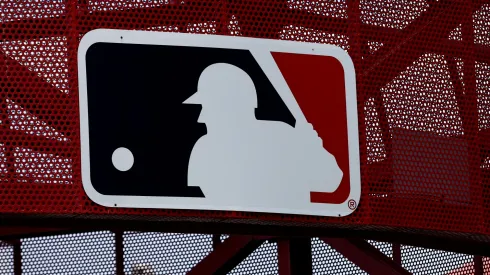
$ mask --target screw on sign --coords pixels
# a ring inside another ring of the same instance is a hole
[[[348,201],[360,201],[360,183],[357,112],[354,69],[348,53],[335,46],[241,37],[98,29],[85,34],[79,46],[79,66],[82,166],[82,182],[87,195],[96,203],[110,207],[157,208],[242,211],[327,216],[346,216],[354,210]]]

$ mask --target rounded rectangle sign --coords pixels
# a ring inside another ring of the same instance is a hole
[[[82,184],[89,198],[98,204],[110,207],[182,209],[240,211],[323,216],[346,216],[358,207],[360,196],[360,165],[355,70],[349,55],[338,46],[288,41],[213,35],[98,29],[86,34],[80,42],[78,56],[82,170]]]

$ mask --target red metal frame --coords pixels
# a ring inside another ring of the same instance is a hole
[[[464,29],[464,42],[451,41],[443,34],[448,34],[460,22],[469,16],[456,16],[444,17],[451,15],[450,11],[468,7],[465,1],[444,1],[432,2],[429,9],[403,30],[397,31],[392,29],[353,22],[358,16],[354,16],[349,20],[340,18],[326,17],[309,13],[301,10],[288,9],[286,0],[283,5],[275,6],[276,12],[271,14],[287,14],[291,16],[282,16],[280,21],[283,25],[292,24],[319,29],[319,26],[310,26],[316,17],[329,21],[321,26],[327,31],[334,31],[328,26],[336,26],[334,32],[342,34],[362,33],[361,37],[351,37],[361,50],[351,50],[356,66],[360,68],[360,77],[370,80],[371,86],[359,89],[367,96],[374,96],[380,120],[383,127],[383,138],[387,152],[387,161],[390,161],[390,137],[387,120],[379,90],[383,86],[390,81],[423,53],[429,50],[438,52],[456,54],[469,46],[474,49],[474,55],[466,57],[470,60],[490,60],[490,48],[483,46],[464,43],[473,37],[473,31]],[[5,33],[1,39],[32,39],[41,37],[67,35],[76,39],[77,35],[70,35],[74,30],[46,26],[69,26],[68,21],[78,20],[82,28],[76,31],[83,34],[89,30],[84,23],[95,19],[102,24],[98,27],[117,27],[118,22],[107,19],[119,16],[137,20],[139,15],[149,11],[160,14],[159,19],[150,21],[140,20],[140,27],[149,27],[167,24],[164,14],[183,14],[200,6],[207,5],[220,14],[235,14],[239,17],[241,11],[238,6],[227,2],[219,3],[212,1],[187,1],[183,4],[164,5],[151,8],[140,8],[123,11],[88,11],[86,1],[76,5],[70,0],[67,15],[44,19],[24,19],[0,24]],[[2,81],[32,96],[33,104],[54,107],[67,101],[76,99],[60,92],[42,80],[37,75],[15,61],[2,55],[0,61],[6,63],[10,72],[21,72],[23,76],[28,76],[30,82],[37,85],[28,87],[19,87],[20,83],[8,78],[9,72],[0,73],[6,77]],[[61,149],[65,143],[27,135],[20,143],[28,142],[31,149],[50,150],[59,156],[67,152]],[[385,45],[371,56],[365,52],[366,43],[372,35],[381,40]],[[197,14],[195,23],[216,20],[214,12]],[[349,14],[354,15],[359,14],[358,1],[351,1],[349,5]],[[466,63],[465,76],[475,75],[473,62]],[[50,125],[55,125],[57,121],[51,121],[51,117],[41,113],[34,113]],[[473,1],[470,12],[478,10],[486,1]],[[2,130],[11,135],[19,133],[9,128],[5,123]],[[423,43],[429,38],[440,38],[442,43]],[[409,59],[399,60],[402,52],[411,54]],[[242,32],[247,36],[247,22],[243,22]],[[473,181],[478,181],[479,168],[475,170]],[[34,90],[40,87],[44,89],[42,96]],[[219,22],[230,20],[226,15],[218,19]],[[75,47],[69,47],[71,51],[69,55],[76,55]],[[467,102],[475,105],[475,99],[473,95]],[[475,114],[465,119],[475,121]],[[389,174],[385,172],[387,182],[391,182]],[[384,169],[391,167],[389,163],[382,165]],[[477,133],[472,133],[473,140],[477,140]],[[189,21],[181,26],[194,23]],[[73,39],[69,44],[77,44]],[[73,82],[69,85],[73,87],[77,84]],[[275,29],[268,32],[274,35]],[[72,110],[75,117],[77,114],[76,110]],[[76,66],[70,63],[70,69]],[[291,23],[287,20],[297,20]],[[21,31],[27,28],[29,32]],[[362,52],[363,60],[359,58]],[[50,109],[44,109],[48,114]],[[243,3],[254,1],[240,1]],[[473,81],[469,78],[464,81]],[[476,163],[471,167],[477,167]]]
[[[448,49],[448,44],[460,47],[465,47],[464,43],[448,41],[449,32],[452,31],[463,18],[470,18],[473,13],[480,8],[485,1],[473,1],[473,5],[468,5],[463,1],[440,1],[431,3],[430,8],[416,19],[404,29],[383,41],[384,46],[373,54],[365,58],[362,66],[361,72],[363,79],[369,79],[369,85],[366,92],[368,96],[374,96],[381,126],[382,125],[389,125],[381,98],[380,89],[388,83],[414,62],[423,53],[427,51],[433,51],[441,53],[442,48],[444,54],[451,53],[453,49]],[[384,143],[387,157],[382,163],[375,164],[382,170],[385,178],[381,181],[389,183],[392,182],[392,172],[388,172],[392,166],[390,161],[391,153],[391,136],[388,129],[385,126],[382,130]],[[454,10],[464,9],[470,6],[470,16],[463,17],[462,13],[450,13]],[[465,75],[475,75],[474,62],[470,61],[473,67],[468,67]],[[442,43],[426,43],[426,41],[433,41],[435,38],[441,39]],[[480,50],[486,52],[488,59],[488,48],[480,46]],[[472,183],[478,183],[478,178],[473,178]],[[473,34],[471,37],[464,38],[465,42],[473,38]],[[376,175],[376,172],[370,169],[370,174]],[[479,169],[479,163],[471,165],[474,167],[477,165]],[[479,170],[474,175],[477,177]],[[474,48],[474,42],[470,44]],[[471,31],[465,31],[472,33],[472,24]],[[475,56],[470,60],[475,60]],[[474,108],[476,113],[476,104]],[[472,153],[478,153],[473,150]],[[473,120],[475,116],[471,116]],[[483,56],[486,54],[479,54]]]
[[[363,171],[363,175],[369,174],[371,181],[386,182],[386,191],[392,187],[391,155],[391,135],[380,89],[403,71],[425,52],[431,51],[445,55],[459,106],[466,106],[472,112],[461,112],[464,135],[470,145],[469,155],[481,155],[471,163],[471,181],[474,186],[472,202],[481,206],[483,190],[479,183],[485,176],[481,174],[480,163],[490,154],[490,130],[479,131],[478,124],[475,67],[475,60],[490,63],[490,47],[474,44],[473,13],[488,1],[477,0],[469,1],[430,1],[430,8],[405,28],[399,31],[387,28],[363,24],[360,19],[359,1],[348,1],[348,19],[326,17],[299,10],[287,9],[287,1],[272,8],[276,11],[258,20],[248,21],[237,3],[230,1],[199,0],[151,8],[142,8],[123,11],[89,11],[87,1],[68,1],[67,15],[43,19],[24,19],[0,24],[1,29],[0,40],[34,39],[42,37],[59,36],[69,36],[70,73],[76,73],[76,47],[78,36],[90,30],[89,24],[83,24],[96,19],[100,23],[99,27],[112,28],[119,27],[119,23],[109,18],[122,17],[140,22],[140,28],[168,25],[167,15],[180,15],[191,13],[195,21],[178,21],[179,32],[186,32],[188,24],[215,20],[219,22],[219,32],[226,33],[230,14],[235,14],[241,24],[241,32],[247,36],[253,35],[254,26],[274,21],[281,22],[263,34],[275,39],[281,27],[289,24],[349,35],[350,52],[358,73],[360,102],[366,102],[368,98],[373,98],[382,125],[382,134],[387,156],[385,161],[371,165]],[[57,126],[58,121],[48,114],[58,106],[78,99],[74,96],[60,92],[17,61],[0,53],[0,64],[7,64],[0,68],[0,81],[10,88],[7,96],[21,91],[31,97],[15,102],[20,105],[31,104],[46,107],[42,110],[34,109],[34,114],[51,125]],[[365,241],[357,239],[345,239],[323,238],[323,240],[364,270],[371,273],[408,274],[401,266],[401,252],[399,244],[393,244],[393,261]],[[213,251],[195,267],[189,274],[225,274],[264,242],[264,237],[231,236],[222,243],[218,235],[213,235]],[[8,122],[6,100],[2,99],[1,113],[3,122],[0,129],[6,135],[20,137],[15,141],[6,144],[9,171],[14,179],[12,148],[21,145],[43,152],[48,152],[67,157],[71,153],[66,150],[66,143],[41,137],[23,134],[11,129]],[[311,252],[305,246],[305,240],[283,239],[278,241],[279,264],[280,274],[304,274],[311,273]],[[123,232],[116,231],[116,274],[123,274]],[[62,229],[2,228],[1,235],[48,232],[54,232]],[[473,224],[464,226],[478,232],[484,231],[483,213],[474,211],[470,205],[465,212],[474,214]],[[21,274],[21,242],[13,242],[14,250],[15,274]],[[448,40],[449,33],[462,22],[463,42]],[[385,45],[373,54],[367,52],[367,43],[374,37]],[[464,88],[458,74],[455,57],[461,57],[464,61]],[[481,256],[474,256],[475,274],[483,274],[483,264]],[[142,20],[141,14],[148,11],[158,14],[152,21]],[[27,86],[16,80],[16,74],[21,74],[31,85]],[[212,7],[210,12],[199,13],[197,8],[204,5]],[[259,11],[264,8],[252,0],[236,2],[255,4]],[[74,20],[79,20],[80,29],[70,29]],[[77,87],[76,77],[71,77],[70,88]],[[78,116],[77,110],[67,110],[68,116]],[[445,205],[428,202],[431,207],[441,208]],[[406,201],[401,200],[400,205],[408,205],[414,198]],[[78,143],[72,139],[70,147],[76,148]],[[311,24],[320,20],[325,23],[320,26]],[[75,211],[84,212],[82,205]],[[464,11],[459,13],[453,13],[454,9]],[[360,103],[359,110],[363,113],[363,107]],[[46,186],[47,193],[53,187]],[[42,94],[36,91],[43,88]],[[369,199],[362,202],[369,204]]]
[[[55,126],[59,123],[49,114],[55,113],[57,106],[64,105],[73,100],[73,97],[61,92],[51,85],[40,78],[36,73],[31,71],[25,66],[23,66],[13,59],[0,52],[0,64],[5,64],[5,66],[0,66],[0,82],[5,84],[8,88],[7,97],[15,93],[21,93],[30,95],[23,100],[18,100],[14,102],[20,106],[24,106],[27,104],[31,104],[39,106],[46,106],[42,111],[36,108],[32,110],[33,114],[44,121],[51,126]],[[62,156],[66,156],[70,153],[61,149],[66,147],[66,143],[53,139],[47,139],[43,137],[28,135],[10,128],[7,115],[7,104],[4,98],[2,100],[2,108],[1,112],[7,122],[0,125],[2,133],[8,136],[20,136],[19,141],[9,145],[12,146],[27,145],[34,150],[56,154]],[[25,78],[25,82],[34,83],[28,86],[20,82],[15,80],[19,74]],[[67,110],[68,115],[77,116],[76,110]],[[44,90],[42,93],[36,92],[40,89]],[[14,160],[10,160],[8,164],[12,164]],[[67,135],[60,130],[62,135]]]
[[[306,275],[313,274],[312,265],[311,243],[311,239],[307,238],[290,238],[288,239],[280,239],[277,241],[278,247],[278,259],[279,275]]]
[[[214,234],[213,233],[212,238],[213,249],[216,249],[221,243],[221,234]]]
[[[475,271],[475,275],[484,275],[484,269],[483,260],[481,256],[474,256],[474,263]]]
[[[0,226],[0,237],[2,237],[16,235],[34,234],[47,233],[55,234],[70,230],[69,228],[46,228],[38,227],[40,228],[25,226]]]
[[[401,245],[397,243],[393,243],[392,245],[393,261],[397,264],[401,266],[402,264],[402,260]]]
[[[469,59],[484,61],[490,59],[490,51],[487,47],[464,42],[472,40],[472,31],[464,30],[463,42],[450,41],[445,34],[452,30],[462,20],[469,17],[457,16],[446,19],[452,10],[458,10],[469,6],[463,1],[445,1],[431,2],[430,8],[403,30],[399,31],[387,28],[363,24],[359,20],[358,1],[349,1],[349,15],[349,19],[329,18],[299,10],[288,9],[286,0],[282,6],[278,6],[275,14],[281,13],[290,15],[281,17],[283,25],[292,24],[315,28],[320,26],[310,26],[311,22],[315,22],[315,18],[327,20],[319,29],[343,34],[362,33],[362,36],[349,36],[360,50],[355,50],[353,45],[351,53],[363,79],[376,79],[370,82],[378,84],[361,89],[361,94],[368,96],[375,95],[380,121],[386,121],[379,95],[379,89],[419,56],[423,52],[428,50],[448,54],[461,55],[462,50],[470,46],[475,49],[475,55]],[[58,26],[69,26],[68,21],[78,20],[81,26],[80,33],[88,31],[86,22],[96,19],[103,24],[99,27],[116,27],[117,23],[110,20],[111,16],[123,16],[135,20],[139,19],[139,15],[149,11],[162,15],[148,22],[141,20],[141,28],[167,24],[164,14],[183,14],[202,5],[213,6],[213,12],[195,15],[196,23],[215,19],[215,9],[220,14],[231,13],[240,15],[236,5],[224,2],[218,5],[216,1],[187,1],[183,4],[165,5],[152,8],[142,8],[125,11],[88,11],[86,0],[76,5],[70,0],[67,15],[44,19],[26,19],[2,23],[3,35],[1,40],[30,39],[49,36],[66,35],[75,31]],[[76,99],[68,95],[61,93],[16,61],[2,55],[0,62],[6,62],[9,71],[0,72],[4,76],[1,80],[12,87],[30,95],[34,105],[55,106]],[[28,144],[31,148],[43,151],[50,150],[59,155],[63,155],[67,152],[61,149],[65,143],[26,135],[13,146],[20,144]],[[385,45],[370,57],[365,50],[367,41],[374,36],[381,40]],[[378,166],[384,171],[385,182],[391,182],[390,163],[372,165],[366,173],[375,174]],[[25,87],[11,78],[11,72],[17,72],[27,77],[34,86]],[[383,127],[383,135],[389,161],[390,156],[389,149],[390,137],[388,128]],[[403,63],[398,62],[397,57],[403,52],[410,52],[412,58]],[[48,116],[39,112],[36,115],[51,125],[57,124]],[[9,135],[22,135],[4,124],[1,129]],[[478,10],[486,1],[473,1],[471,12]],[[426,38],[440,38],[442,43],[422,43]],[[466,62],[471,67],[465,67],[466,75],[474,75],[474,66]],[[474,114],[469,118],[464,118],[464,123],[473,125],[475,118]],[[42,96],[34,90],[39,87],[43,88]],[[475,168],[475,181],[477,181],[479,168]],[[474,96],[467,101],[474,105],[475,100]],[[229,17],[223,16],[218,21],[226,21]],[[379,75],[387,75],[384,79],[378,81]],[[474,132],[468,135],[477,140]],[[72,56],[76,48],[70,46]],[[392,64],[401,64],[395,69]],[[194,23],[189,21],[181,26]],[[436,20],[445,24],[435,24]],[[76,110],[72,110],[75,117],[77,115]],[[294,18],[300,21],[289,22]],[[365,60],[360,59],[361,53]],[[44,109],[48,114],[50,109]],[[254,1],[240,1],[244,3]],[[329,29],[334,25],[336,29]],[[440,26],[445,27],[442,32]],[[77,17],[75,12],[80,12]],[[471,167],[477,167],[476,163]],[[363,201],[369,203],[368,199]],[[21,31],[27,29],[31,31]]]
[[[289,240],[281,240],[277,242],[278,246],[278,266],[279,274],[282,275],[292,275],[293,273],[291,270],[291,260],[292,260],[290,244]]]
[[[279,275],[305,275],[312,274],[311,239],[302,237],[287,238],[268,236],[242,236],[232,235],[222,243],[216,245],[211,253],[195,266],[188,274],[227,274],[256,249],[267,240],[277,243]],[[369,274],[411,274],[401,266],[401,253],[399,244],[393,244],[393,260],[363,239],[320,238],[326,243]],[[123,246],[124,238],[124,231],[114,231],[115,237],[116,274],[124,274],[124,250]],[[20,239],[6,241],[4,245],[11,246],[13,250],[13,257],[14,275],[22,274],[22,244]],[[481,256],[477,255],[473,259],[475,275],[485,275],[483,261]]]
[[[473,114],[462,115],[465,133],[472,145],[470,154],[480,154],[483,160],[488,154],[489,130],[478,132],[477,123],[474,66],[474,60],[490,61],[490,48],[474,44],[471,24],[463,24],[463,42],[449,40],[447,34],[461,22],[469,22],[470,15],[488,1],[474,0],[470,6],[464,1],[432,1],[429,9],[402,30],[395,30],[361,23],[359,17],[359,1],[349,1],[348,11],[349,19],[327,17],[287,8],[287,2],[276,6],[276,10],[268,17],[260,20],[273,21],[276,15],[281,13],[278,26],[292,24],[349,35],[351,42],[350,52],[357,67],[360,86],[360,96],[364,102],[369,97],[375,98],[380,121],[384,121],[383,126],[383,138],[387,152],[387,159],[382,163],[372,164],[362,171],[364,175],[369,174],[371,181],[387,183],[385,188],[391,188],[392,176],[390,160],[390,136],[387,120],[379,90],[415,60],[424,52],[431,51],[453,56],[460,56],[470,61],[465,63],[465,80],[468,84],[470,93],[463,99],[460,95],[458,100],[473,107]],[[89,30],[89,22],[95,20],[102,23],[99,27],[118,27],[118,23],[110,19],[117,15],[137,21],[142,13],[149,12],[159,14],[156,19],[138,21],[141,28],[168,24],[165,14],[184,15],[204,5],[212,7],[211,11],[194,15],[195,21],[180,22],[182,32],[187,24],[215,20],[224,23],[229,19],[225,13],[240,15],[241,10],[237,8],[244,3],[252,3],[261,9],[256,1],[241,1],[237,4],[231,2],[201,1],[187,1],[183,4],[166,5],[150,8],[140,8],[123,11],[88,11],[87,1],[68,1],[67,14],[51,18],[23,19],[0,24],[3,30],[0,40],[32,39],[42,37],[66,35],[73,38],[69,43],[69,56],[74,56],[76,51],[76,39],[75,31],[82,34]],[[11,58],[1,54],[0,63],[5,64],[0,72],[0,80],[16,93],[21,91],[30,96],[29,104],[44,106],[44,110],[34,109],[34,114],[51,125],[57,125],[57,121],[47,114],[55,110],[56,106],[63,105],[77,99],[73,96],[61,93],[34,73]],[[24,145],[42,152],[48,151],[63,156],[71,153],[66,148],[66,143],[31,135],[26,135],[11,129],[7,123],[0,125],[2,131],[8,135],[20,137],[17,141],[6,144],[9,168],[13,165],[10,147]],[[366,53],[366,42],[375,37],[385,45],[373,54]],[[479,163],[471,163],[472,170],[472,183],[481,180]],[[16,74],[20,74],[32,85],[26,86],[15,80]],[[481,232],[482,228],[481,219],[473,219],[475,225],[470,228]],[[481,201],[482,188],[473,188],[476,201]],[[80,24],[80,29],[75,30],[68,28],[75,19]],[[247,22],[242,22],[244,35],[253,34],[247,31]],[[469,48],[474,49],[470,55],[462,56],[463,50]],[[322,26],[312,25],[316,18],[325,22]],[[277,38],[276,30],[271,29],[267,33],[273,38]],[[408,53],[410,58],[399,61],[401,53]],[[67,115],[78,116],[77,110],[67,110]],[[429,38],[437,38],[436,43],[423,43]],[[70,87],[76,87],[75,77],[71,77]],[[454,83],[457,90],[461,96],[462,86]],[[452,10],[467,10],[453,16]],[[70,145],[77,149],[77,141],[72,141]],[[27,104],[27,99],[16,103],[22,105]],[[362,203],[369,204],[371,199],[364,199]],[[43,93],[36,93],[38,88],[43,88]],[[70,69],[74,69],[76,64],[70,63]],[[2,110],[1,114],[5,117],[6,111]],[[10,171],[13,179],[16,173]],[[81,206],[77,211],[84,212]],[[482,213],[473,213],[481,217]],[[1,108],[6,108],[5,101]],[[68,58],[73,62],[75,58]],[[371,79],[367,83],[364,79]]]
[[[189,275],[196,274],[226,274],[229,272],[264,242],[264,238],[251,236],[230,236],[225,241],[218,245],[216,247],[213,251],[188,272]]]
[[[470,156],[480,156],[480,147],[479,132],[477,99],[476,82],[476,59],[474,43],[475,37],[473,23],[473,15],[475,8],[475,4],[472,2],[465,3],[463,11],[462,35],[465,48],[468,49],[464,58],[463,72],[464,90],[465,90],[464,101],[468,111],[462,118],[466,120],[467,129],[463,130],[468,143],[468,151],[470,162],[470,180],[472,188],[471,199],[473,205],[483,205],[483,189],[480,183],[481,181],[480,169],[481,165],[480,158]],[[483,229],[483,211],[474,211],[473,218],[480,230]]]
[[[116,264],[116,275],[124,275],[124,240],[123,231],[116,231],[114,232],[115,236],[115,244]]]
[[[321,239],[335,249],[363,270],[370,274],[403,274],[407,275],[411,273],[402,268],[400,264],[396,263],[373,246],[364,240],[360,239],[347,239],[325,238]]]
[[[21,275],[22,273],[22,246],[21,240],[17,240],[13,242],[13,248],[14,268],[14,275]]]

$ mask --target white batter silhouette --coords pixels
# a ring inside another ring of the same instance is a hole
[[[202,110],[197,122],[206,124],[207,134],[200,138],[193,147],[188,168],[188,185],[201,187],[207,199],[219,202],[228,206],[266,207],[272,204],[277,208],[300,208],[311,207],[310,192],[334,192],[340,184],[343,174],[334,157],[324,149],[321,139],[309,123],[297,123],[295,128],[283,122],[257,120],[255,116],[257,105],[257,97],[254,82],[247,73],[234,65],[223,63],[217,63],[207,67],[200,76],[198,83],[198,91],[184,102],[184,104],[201,104]]]

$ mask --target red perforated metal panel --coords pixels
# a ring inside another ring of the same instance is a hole
[[[0,5],[0,128],[0,213],[55,214],[117,214],[159,216],[228,217],[359,225],[373,225],[490,234],[489,218],[490,196],[488,192],[490,145],[490,95],[490,70],[489,5],[484,0],[464,1],[291,1],[274,0],[266,1],[241,0],[237,1],[190,0],[180,1],[27,1],[1,0]],[[86,196],[81,185],[77,69],[76,56],[79,39],[84,33],[97,28],[108,28],[234,35],[335,44],[348,51],[354,60],[357,74],[359,125],[362,168],[362,198],[358,209],[353,215],[343,218],[319,218],[228,212],[213,212],[117,209],[108,209],[94,204]]]

